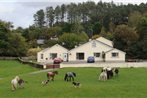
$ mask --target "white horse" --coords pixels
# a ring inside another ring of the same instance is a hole
[[[107,74],[106,70],[103,70],[100,75],[99,78],[99,80],[106,81],[107,79]]]
[[[16,89],[18,85],[18,81],[20,80],[19,76],[16,76],[15,78],[11,80],[12,91],[16,90]]]

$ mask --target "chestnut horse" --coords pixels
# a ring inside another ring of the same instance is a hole
[[[58,74],[58,71],[54,71],[52,72],[48,72],[47,75],[48,80],[50,80],[54,81],[54,76]]]

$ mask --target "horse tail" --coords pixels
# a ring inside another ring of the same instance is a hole
[[[65,82],[67,79],[67,74],[66,72],[64,79]]]
[[[49,80],[49,74],[47,72],[47,77]]]

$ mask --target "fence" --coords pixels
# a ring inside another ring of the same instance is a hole
[[[27,64],[33,67],[43,69],[43,65],[41,64],[36,63],[31,61],[27,61],[20,58],[17,58],[17,59],[20,63]]]

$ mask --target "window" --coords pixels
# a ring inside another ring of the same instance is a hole
[[[76,53],[76,59],[79,60],[84,60],[84,53]]]
[[[41,59],[43,59],[43,54],[41,54]]]
[[[96,57],[100,57],[100,53],[94,53],[95,58]]]
[[[57,53],[50,53],[50,59],[53,59],[57,57]]]
[[[112,52],[112,57],[118,57],[119,55],[119,53],[115,52],[113,54]]]
[[[92,43],[92,48],[95,48],[96,46],[96,42],[94,40]]]

